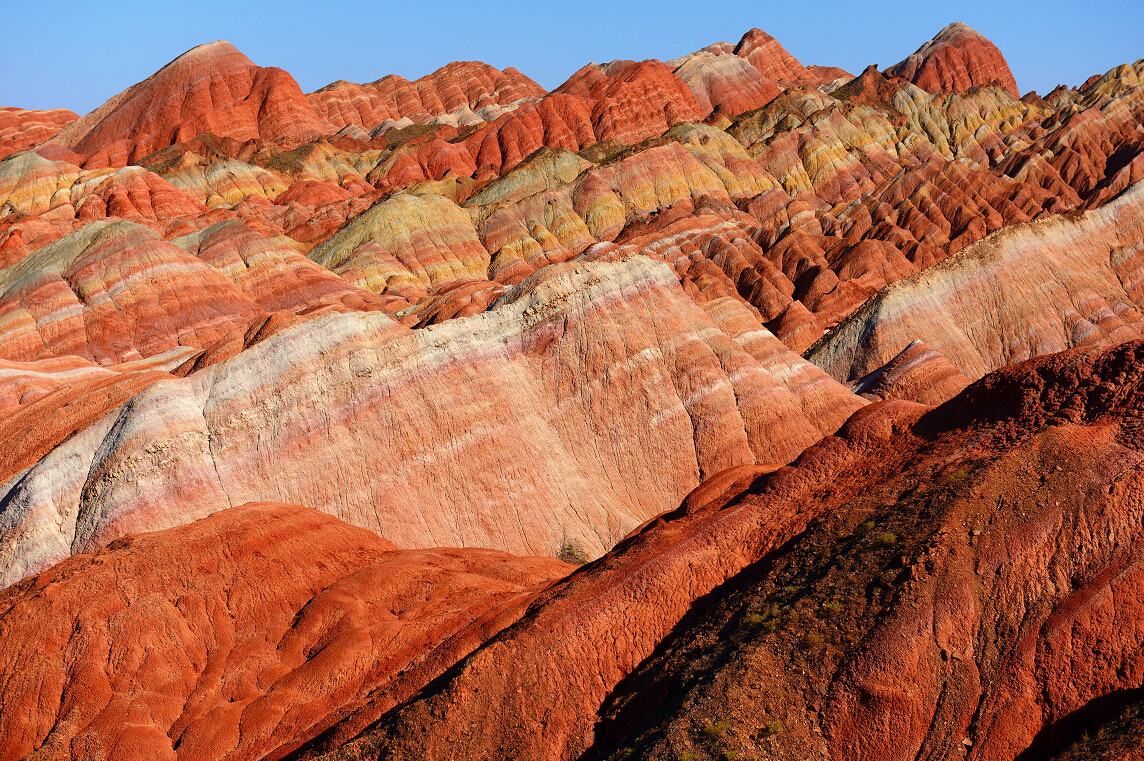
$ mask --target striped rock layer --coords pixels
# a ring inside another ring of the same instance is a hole
[[[120,409],[73,436],[29,470],[4,475],[4,579],[9,583],[83,549],[95,549],[126,533],[178,526],[226,505],[273,499],[305,504],[376,532],[403,547],[486,546],[524,554],[553,554],[566,542],[588,556],[598,556],[639,523],[671,507],[705,477],[735,465],[788,461],[866,403],[774,340],[737,300],[723,298],[698,307],[682,290],[670,267],[638,256],[613,263],[585,263],[546,268],[505,295],[486,313],[411,332],[382,314],[328,314],[288,327],[230,359],[177,380],[158,382]]]

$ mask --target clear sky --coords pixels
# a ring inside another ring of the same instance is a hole
[[[836,65],[856,73],[872,62],[884,68],[902,59],[952,21],[963,21],[988,37],[1003,51],[1022,92],[1032,89],[1044,94],[1059,83],[1078,85],[1090,75],[1144,57],[1144,0],[1010,2],[1002,0],[956,2],[790,2],[702,0],[685,3],[603,1],[477,2],[350,2],[343,0],[172,3],[108,0],[99,3],[59,0],[55,2],[19,2],[4,11],[5,40],[0,49],[0,104],[32,108],[66,107],[83,114],[130,85],[145,78],[189,48],[218,39],[227,39],[259,65],[285,68],[307,93],[338,79],[366,82],[394,72],[413,80],[453,60],[481,60],[500,68],[514,66],[550,90],[587,62],[616,59],[674,58],[721,40],[734,43],[752,26],[768,31],[804,64]]]

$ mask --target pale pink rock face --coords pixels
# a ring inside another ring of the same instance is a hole
[[[764,76],[746,60],[737,56],[725,54],[715,55],[705,51],[700,51],[684,59],[673,72],[685,81],[701,106],[709,111],[719,108],[730,117],[760,107],[779,95],[781,91],[779,87]]]
[[[3,558],[9,582],[68,554],[67,547],[98,547],[125,533],[179,525],[226,505],[273,497],[308,505],[375,531],[401,546],[488,546],[526,554],[552,554],[567,540],[591,556],[599,555],[639,523],[673,505],[703,478],[734,465],[789,460],[864,403],[766,335],[737,301],[715,302],[707,313],[685,295],[669,267],[635,256],[614,264],[573,263],[549,266],[505,295],[490,312],[411,332],[381,314],[325,315],[288,328],[229,361],[180,380],[156,384],[127,407],[73,438],[10,487],[12,526],[5,534],[18,542]],[[83,476],[69,469],[76,457],[95,457],[100,487],[81,491]],[[45,503],[42,476],[60,497]]]
[[[970,379],[1022,360],[1079,346],[1111,345],[1144,336],[1144,318],[1139,307],[1144,288],[1140,253],[1144,239],[1144,186],[1137,185],[1101,208],[1072,217],[1054,217],[1009,227],[967,247],[941,264],[884,289],[807,352],[807,357],[841,381],[855,381],[887,363],[915,339],[922,340]]]

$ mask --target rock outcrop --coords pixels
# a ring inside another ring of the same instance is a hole
[[[223,273],[165,241],[147,229],[130,222],[98,222],[56,242],[0,272],[0,331],[5,339],[0,350],[3,359],[24,361],[69,354],[104,364],[114,364],[146,358],[182,346],[205,348],[235,328],[243,328],[263,311]]]
[[[9,107],[0,107],[0,158],[29,147],[41,144],[57,134],[62,128],[79,118],[75,113],[67,109],[31,110]]]
[[[1030,357],[1062,351],[1075,346],[1114,344],[1144,336],[1142,251],[1144,247],[1144,184],[1138,184],[1114,201],[1097,210],[1075,215],[1049,218],[1006,228],[971,246],[937,266],[885,288],[808,351],[807,357],[842,381],[855,381],[885,364],[916,338],[925,342],[971,379]]]
[[[76,552],[98,548],[124,534],[181,525],[228,504],[273,500],[305,504],[376,532],[402,547],[486,546],[524,554],[552,555],[567,542],[588,558],[600,555],[637,525],[674,505],[701,480],[732,465],[787,462],[866,403],[770,337],[739,301],[724,299],[700,308],[684,293],[670,267],[641,256],[615,263],[573,263],[545,268],[505,295],[486,313],[411,332],[382,314],[324,314],[279,331],[230,360],[152,387],[116,412],[81,431],[4,487],[3,578],[8,584]]]
[[[728,116],[732,116],[761,107],[782,93],[779,86],[764,76],[746,60],[737,56],[728,54],[717,55],[707,51],[699,51],[679,62],[674,71],[689,87],[702,108],[711,111],[717,109]]]
[[[748,467],[727,472],[701,486],[676,509],[639,531],[601,560],[541,594],[523,617],[414,699],[365,726],[353,715],[297,758],[326,750],[333,759],[478,757],[492,752],[526,758],[720,757],[909,758],[918,756],[1011,759],[1045,755],[1114,716],[1144,686],[1140,634],[1131,625],[1138,603],[1142,443],[1137,433],[1144,345],[1135,343],[1111,349],[1077,350],[1024,363],[987,377],[935,410],[900,400],[871,405],[789,467],[765,476]]]
[[[789,54],[781,44],[770,35],[755,27],[745,34],[734,49],[734,54],[745,59],[764,77],[785,87],[794,84],[806,83],[815,79],[814,75],[793,56]]]
[[[964,91],[974,87],[996,84],[1016,98],[1020,96],[1015,80],[1002,54],[992,42],[963,23],[957,22],[944,28],[932,39],[904,60],[887,69],[887,73],[906,79],[930,93]]]
[[[701,121],[707,114],[685,82],[677,76],[662,61],[650,60],[640,62],[618,60],[602,65],[588,64],[552,92],[580,97],[591,102],[591,118],[596,141],[616,140],[622,143],[631,144],[662,133],[679,122]]]
[[[431,74],[411,82],[397,75],[390,75],[371,83],[359,85],[342,81],[336,82],[306,96],[318,115],[338,130],[352,124],[370,132],[387,120],[408,119],[417,125],[430,122],[463,126],[493,121],[504,113],[545,96],[546,90],[511,66],[502,71],[481,62],[453,62]]]
[[[0,753],[4,758],[43,757],[86,759],[205,759],[281,757],[371,697],[372,705],[399,703],[518,617],[538,591],[573,568],[552,558],[522,558],[484,549],[399,550],[375,535],[309,509],[283,504],[251,504],[228,509],[185,527],[124,538],[96,554],[78,556],[0,594],[0,665],[6,677],[0,688]]]
[[[1075,87],[1020,97],[1002,54],[980,34],[955,23],[894,68],[859,72],[802,64],[760,29],[676,59],[587,64],[550,94],[516,70],[458,61],[412,83],[394,75],[362,86],[342,81],[305,96],[287,72],[259,67],[222,41],[195,48],[86,116],[0,108],[0,602],[0,759],[671,759],[955,759],[1110,758],[1144,739],[1140,571],[1144,451],[1144,61],[1118,66]]]
[[[70,125],[48,142],[52,145],[87,156],[85,166],[123,166],[156,151],[206,133],[243,140],[254,138],[298,143],[335,131],[317,116],[292,77],[282,69],[258,67],[229,43],[221,41],[194,47],[145,80],[129,88]]]

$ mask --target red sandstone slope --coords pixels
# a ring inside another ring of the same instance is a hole
[[[1001,52],[986,38],[963,23],[957,22],[946,27],[933,38],[904,60],[887,69],[886,73],[909,80],[928,92],[964,91],[976,86],[986,86],[995,82],[1016,98],[1020,95],[1014,78]]]
[[[734,53],[750,62],[764,77],[783,86],[815,80],[814,75],[793,56],[789,54],[781,44],[770,35],[759,29],[755,28],[745,33],[735,48]]]
[[[0,107],[0,158],[20,150],[43,143],[56,134],[67,125],[79,118],[76,114],[67,109],[37,110],[28,110],[11,107]]]
[[[686,82],[702,108],[710,111],[717,109],[728,116],[732,116],[761,107],[779,95],[782,90],[741,57],[725,53],[717,55],[707,51],[699,51],[678,62],[673,72]]]
[[[251,503],[171,531],[127,537],[99,553],[75,558],[0,594],[0,757],[7,759],[46,757],[122,761],[162,758],[194,760],[276,757],[307,740],[370,696],[375,704],[397,704],[516,618],[538,590],[573,567],[553,559],[516,557],[484,549],[401,551],[371,533],[299,506]]]
[[[5,328],[5,341],[0,351],[4,359],[26,361],[50,356],[73,355],[108,364],[141,359],[186,346],[205,348],[220,339],[228,330],[243,327],[263,311],[223,273],[174,246],[143,227],[127,222],[92,224],[0,272],[0,316]]]
[[[1079,714],[1094,732],[1105,705],[1135,694],[1144,684],[1144,641],[1133,623],[1140,613],[1144,440],[1139,435],[1144,343],[1096,351],[1071,351],[991,374],[937,410],[899,401],[870,406],[788,468],[763,476],[746,468],[719,475],[604,558],[543,593],[520,620],[406,705],[385,714],[365,709],[325,735],[301,757],[328,750],[328,758],[658,758],[950,758],[1011,759],[1041,754],[1073,736]]]
[[[0,659],[12,664],[0,691],[6,757],[21,758],[39,744],[67,758],[226,757],[365,758],[621,758],[816,757],[912,758],[917,755],[1002,759],[1050,751],[1100,723],[1106,704],[1141,688],[1140,643],[1126,622],[1134,614],[1144,442],[1138,435],[1144,344],[1053,355],[990,375],[936,411],[899,401],[869,407],[786,469],[741,468],[721,473],[597,562],[536,596],[567,565],[482,551],[405,551],[314,512],[284,505],[247,505],[179,529],[123,539],[95,555],[75,557],[0,594]],[[23,647],[22,635],[35,631],[36,647]]]
[[[306,96],[319,116],[328,121],[336,130],[352,124],[370,131],[388,119],[397,120],[406,118],[420,124],[447,113],[467,124],[469,119],[491,121],[500,115],[501,111],[513,109],[522,101],[543,97],[547,91],[511,66],[501,71],[482,62],[453,62],[424,77],[411,82],[393,74],[370,83],[360,85],[342,81],[336,82]]]
[[[1078,88],[1021,100],[995,47],[957,24],[887,74],[804,66],[758,29],[667,64],[654,60],[586,66],[549,96],[513,69],[455,62],[412,84],[395,76],[303,96],[284,72],[259,68],[224,42],[190,52],[39,147],[0,160],[0,757],[991,758],[1042,756],[1109,705],[1142,694],[1136,628],[1142,347],[1092,348],[1139,338],[1144,177],[1144,62],[1116,68]],[[599,561],[523,606],[568,567],[484,550],[395,551],[381,538],[290,506],[243,508],[195,521],[229,503],[296,501],[370,529],[405,547],[465,544]],[[0,111],[0,148],[33,146],[61,128],[69,114]],[[796,353],[828,333],[811,355],[869,400],[942,402],[970,380],[1033,355],[1084,345],[980,380],[936,412],[903,401],[868,406],[831,436],[865,401]]]
[[[531,555],[554,554],[570,543],[585,557],[599,556],[640,523],[672,506],[705,477],[733,465],[785,462],[834,429],[865,402],[778,343],[741,302],[723,296],[699,305],[687,295],[666,263],[633,255],[615,263],[581,262],[545,268],[503,295],[490,311],[413,331],[378,313],[327,314],[293,321],[259,342],[261,319],[238,333],[236,350],[195,366],[186,378],[155,384],[123,407],[74,431],[79,416],[57,420],[51,414],[52,396],[40,400],[44,444],[57,446],[35,462],[11,459],[0,476],[6,508],[0,528],[0,580],[10,584],[84,548],[96,549],[125,534],[186,524],[226,504],[271,500],[304,503],[389,538],[402,547],[485,546]],[[95,471],[100,487],[85,488]]]
[[[619,60],[600,66],[591,63],[574,74],[552,93],[578,96],[592,101],[592,122],[597,141],[616,140],[628,144],[662,133],[679,121],[700,121],[706,114],[686,84],[660,61],[652,60],[639,62]]]
[[[298,143],[334,131],[317,116],[291,76],[281,69],[258,67],[227,42],[220,41],[192,48],[146,80],[130,87],[49,140],[49,144],[87,156],[85,166],[123,166],[162,148],[207,133],[244,140],[253,138]]]

